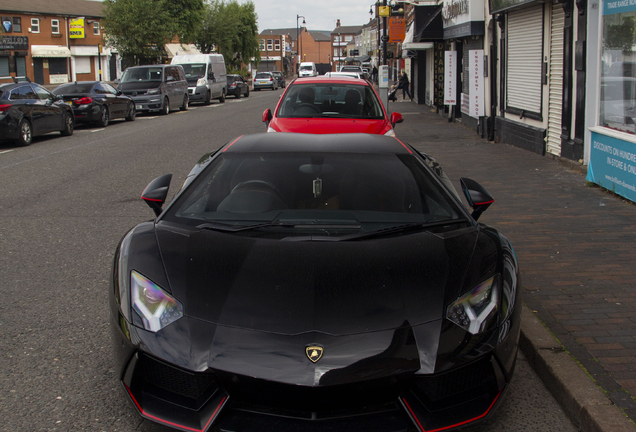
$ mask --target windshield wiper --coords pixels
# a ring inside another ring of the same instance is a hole
[[[296,225],[287,223],[273,222],[269,222],[256,224],[246,225],[232,225],[216,222],[212,223],[205,223],[197,226],[196,228],[226,232],[236,232],[255,229],[266,227],[293,227]]]

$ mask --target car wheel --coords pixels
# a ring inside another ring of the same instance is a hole
[[[245,97],[249,97],[250,91],[249,86],[246,91]]]
[[[188,95],[184,95],[183,103],[181,107],[180,108],[181,111],[188,111],[189,99]]]
[[[225,101],[226,95],[225,93],[225,89],[222,93],[222,95],[219,99],[220,103],[224,103]]]
[[[169,105],[169,101],[167,97],[164,98],[164,99],[162,108],[160,112],[163,115],[168,115],[170,111]]]
[[[64,117],[64,127],[60,132],[62,136],[69,136],[73,135],[74,127],[74,117],[70,114],[65,112]]]
[[[106,127],[109,123],[109,112],[107,107],[103,106],[100,111],[100,115],[98,121],[97,119],[97,124],[101,127]]]
[[[134,121],[136,117],[136,110],[134,104],[130,104],[129,107],[128,116],[124,119],[127,121]]]
[[[241,92],[240,87],[235,94],[235,98],[238,99],[240,99],[241,95]]]
[[[206,94],[206,97],[204,103],[206,105],[210,105],[211,101],[211,93],[209,90]]]
[[[20,131],[19,137],[16,141],[18,145],[23,146],[29,146],[32,142],[33,135],[31,125],[28,120],[22,119],[19,125],[19,133]]]

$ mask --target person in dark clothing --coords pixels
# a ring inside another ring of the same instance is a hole
[[[403,70],[401,75],[399,79],[399,86],[403,91],[403,100],[407,99],[405,95],[408,95],[409,99],[412,100],[412,97],[410,93],[409,86],[409,80],[405,70]]]
[[[372,82],[373,82],[377,83],[378,74],[378,70],[376,66],[374,66],[372,70]]]

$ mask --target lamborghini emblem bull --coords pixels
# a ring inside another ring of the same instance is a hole
[[[322,357],[323,353],[323,347],[319,346],[307,346],[306,349],[306,354],[310,361],[314,363],[316,363]]]

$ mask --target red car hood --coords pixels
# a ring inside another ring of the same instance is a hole
[[[280,132],[290,132],[315,134],[348,133],[384,134],[391,129],[390,123],[384,120],[350,119],[335,119],[313,118],[292,119],[288,118],[283,119],[277,118],[271,121],[269,126]]]

